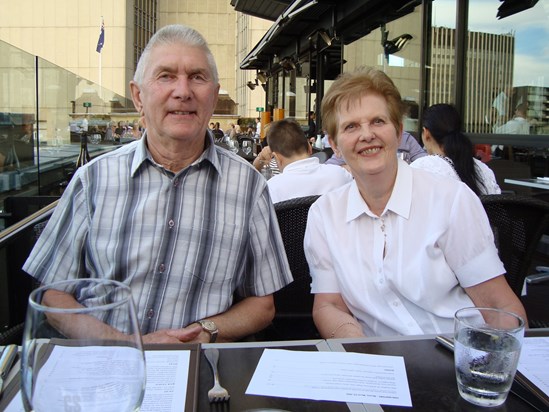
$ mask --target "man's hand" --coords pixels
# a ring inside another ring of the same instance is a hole
[[[268,145],[261,150],[261,151],[253,161],[253,165],[256,169],[260,171],[264,163],[269,164],[273,155],[271,150]]]
[[[182,329],[164,329],[144,335],[142,338],[144,344],[157,343],[185,343],[204,342],[209,342],[209,335],[206,341],[200,338],[201,332],[203,331],[202,327],[196,323],[194,323]]]

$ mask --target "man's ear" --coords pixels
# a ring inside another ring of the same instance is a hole
[[[143,110],[143,106],[141,98],[141,92],[140,88],[136,82],[135,84],[134,80],[130,81],[130,90],[133,103],[135,107],[138,112],[142,116],[144,115]]]

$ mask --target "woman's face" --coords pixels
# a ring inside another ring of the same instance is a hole
[[[362,97],[356,101],[344,106],[339,109],[337,117],[337,136],[336,149],[341,153],[356,179],[384,173],[395,173],[397,162],[397,151],[401,137],[401,130],[397,131],[390,118],[386,100],[381,96],[370,94]]]

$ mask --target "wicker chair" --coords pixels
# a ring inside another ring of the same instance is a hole
[[[8,324],[0,326],[0,346],[11,344],[21,344],[29,293],[38,286],[38,282],[33,278],[24,272],[21,268],[35,244],[55,208],[57,200],[47,206],[0,232],[0,248],[6,257],[2,262],[7,289],[8,302],[7,313]]]
[[[308,213],[310,206],[319,196],[310,196],[292,199],[274,204],[281,233],[294,281],[274,294],[276,313],[272,326],[267,334],[268,340],[316,339],[320,337],[312,319],[312,308],[314,297],[310,291],[311,278],[308,264],[305,258],[303,247],[303,242]]]
[[[533,311],[528,309],[532,304],[530,296],[521,296],[525,278],[534,272],[532,259],[542,235],[546,232],[549,226],[549,203],[524,195],[503,194],[499,195],[486,195],[479,197],[486,211],[493,230],[500,257],[506,269],[506,278],[511,288],[522,299],[530,321],[530,326],[544,325],[548,319],[536,319]],[[549,309],[549,299],[543,299],[545,308]],[[536,314],[541,313],[538,307]]]

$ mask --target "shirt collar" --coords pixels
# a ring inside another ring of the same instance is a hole
[[[403,161],[399,161],[398,166],[397,175],[394,187],[384,212],[383,214],[391,211],[407,219],[409,218],[411,206],[412,192],[412,168]],[[354,220],[364,213],[372,217],[376,216],[370,210],[360,193],[356,181],[353,180],[350,187],[347,206],[346,217],[347,222]]]
[[[131,167],[131,175],[133,178],[143,163],[144,163],[148,160],[152,164],[156,164],[153,159],[147,147],[147,136],[146,129],[142,137],[142,138],[138,140],[134,158]],[[208,143],[207,147],[197,160],[192,163],[192,166],[200,164],[204,161],[209,161],[220,175],[221,173],[220,161],[214,141],[213,136],[209,130],[208,130],[205,137]]]
[[[308,158],[295,161],[287,165],[284,169],[285,171],[289,170],[298,169],[309,168],[313,168],[317,167],[320,163],[318,158],[314,157],[308,157]]]

